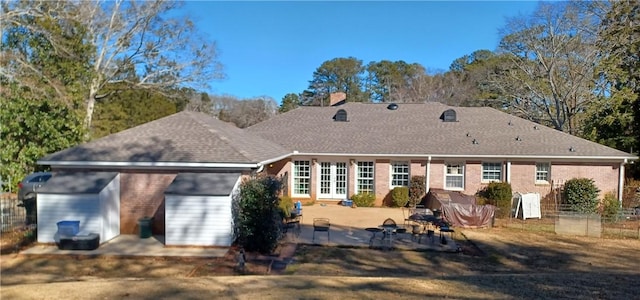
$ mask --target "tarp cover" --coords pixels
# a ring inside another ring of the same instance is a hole
[[[432,189],[427,196],[426,203],[426,207],[433,210],[439,210],[443,211],[445,217],[453,226],[467,228],[490,227],[495,214],[496,207],[491,205],[475,205],[476,200],[474,196],[463,194],[459,192],[449,191],[436,189]]]

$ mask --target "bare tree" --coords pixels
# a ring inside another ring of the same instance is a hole
[[[3,0],[2,6],[5,13],[1,16],[2,25],[9,24],[22,27],[29,30],[42,32],[50,41],[54,51],[66,51],[56,41],[56,33],[29,24],[24,16],[52,16],[57,19],[68,20],[68,24],[77,24],[87,31],[89,38],[84,41],[95,48],[91,61],[92,77],[89,83],[85,103],[86,107],[85,126],[90,128],[96,101],[110,95],[104,92],[104,87],[110,83],[119,83],[126,88],[141,89],[152,89],[169,95],[179,87],[206,88],[209,81],[223,77],[222,66],[217,60],[216,45],[198,34],[192,21],[185,17],[177,17],[173,13],[180,3],[172,1],[155,0],[151,1],[61,1],[52,6],[46,1],[14,1]],[[33,67],[25,63],[19,69],[27,69]]]
[[[594,67],[598,59],[595,44],[598,20],[586,4],[577,2],[558,2],[554,3],[540,3],[536,12],[530,17],[522,16],[509,19],[499,48],[511,59],[511,66],[504,69],[491,80],[501,94],[506,96],[506,101],[514,114],[539,122],[547,124],[559,130],[573,134],[577,133],[580,113],[595,99]]]

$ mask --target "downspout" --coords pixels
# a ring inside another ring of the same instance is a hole
[[[507,161],[506,166],[506,178],[505,178],[507,183],[511,183],[511,161]]]
[[[426,170],[426,174],[425,178],[426,182],[425,183],[425,187],[426,193],[428,193],[430,189],[430,181],[431,165],[430,167],[431,161],[431,156],[428,156]]]
[[[624,166],[627,162],[627,159],[623,159],[625,160],[621,163],[620,162],[619,173],[618,193],[618,198],[620,205],[621,208],[622,206],[623,193],[624,183],[625,171]]]

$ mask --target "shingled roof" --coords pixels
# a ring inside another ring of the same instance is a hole
[[[300,107],[248,128],[249,132],[259,135],[284,147],[302,154],[327,154],[397,156],[486,157],[537,157],[575,159],[610,159],[614,160],[633,159],[633,155],[531,122],[491,108],[483,107],[451,107],[438,103],[410,104],[399,104],[396,109],[389,109],[386,104],[347,103],[337,107]],[[454,109],[456,122],[444,122],[443,112]],[[340,109],[346,111],[346,121],[337,121],[333,118]]]
[[[42,158],[38,163],[48,165],[79,163],[85,165],[89,165],[97,163],[102,166],[116,165],[121,166],[147,164],[169,163],[173,165],[217,163],[255,164],[286,155],[291,152],[276,144],[236,127],[232,124],[221,121],[203,113],[191,112],[181,112],[113,134],[91,142],[57,152]]]

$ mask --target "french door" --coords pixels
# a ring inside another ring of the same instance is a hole
[[[342,200],[347,198],[347,178],[348,170],[346,162],[320,162],[319,175],[319,183],[318,198],[325,199],[338,199]]]

